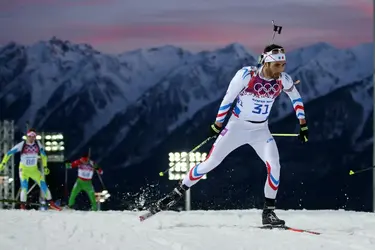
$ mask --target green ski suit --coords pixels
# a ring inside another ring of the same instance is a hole
[[[89,198],[91,205],[91,211],[97,211],[97,205],[94,188],[92,184],[92,178],[95,170],[99,175],[103,173],[102,169],[97,166],[93,161],[89,161],[87,157],[83,157],[71,163],[66,163],[66,168],[78,168],[78,177],[73,188],[69,200],[68,205],[71,209],[74,206],[77,195],[82,191],[86,192]]]

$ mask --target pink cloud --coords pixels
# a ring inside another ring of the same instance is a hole
[[[362,13],[367,17],[373,19],[374,9],[373,2],[369,0],[345,0],[345,2],[348,6],[354,10],[358,10]]]
[[[106,45],[113,48],[114,45],[134,48],[141,46],[140,42],[145,42],[149,44],[176,44],[189,47],[189,45],[196,46],[198,42],[203,45],[216,46],[224,46],[230,43],[237,42],[258,50],[270,41],[271,34],[269,30],[261,27],[250,27],[246,25],[239,25],[235,26],[231,25],[215,25],[203,24],[198,26],[194,25],[180,24],[155,24],[151,25],[145,24],[136,24],[138,25],[108,26],[81,26],[82,32],[82,36],[75,37],[72,41],[91,44],[95,47],[101,47]],[[286,47],[290,46],[295,47],[295,41],[301,42],[300,34],[305,33],[305,40],[312,40],[317,39],[316,42],[327,37],[330,33],[324,33],[319,29],[309,28],[311,29],[295,28],[292,27],[285,32],[285,36],[277,39],[281,43]]]
[[[162,0],[158,3],[141,0],[130,4],[125,0],[5,0],[0,3],[1,8],[6,5],[13,10],[0,18],[0,29],[9,29],[6,33],[0,33],[0,43],[2,44],[10,40],[26,43],[49,39],[53,36],[66,40],[88,43],[104,51],[121,52],[131,49],[171,44],[188,48],[207,48],[227,45],[229,43],[238,42],[258,51],[264,44],[270,40],[271,32],[270,16],[277,16],[277,23],[284,26],[283,33],[276,41],[290,47],[302,46],[309,43],[323,41],[329,42],[339,46],[344,47],[373,40],[372,34],[373,22],[371,4],[369,0],[316,0],[312,1],[302,0],[286,0],[282,3],[275,0],[271,0],[263,4],[257,4],[242,0],[233,0],[229,3],[221,0],[212,0],[219,4],[211,5],[207,3],[199,5],[194,4],[199,0],[192,0],[173,6],[174,0]],[[270,8],[273,4],[277,8]],[[262,14],[269,13],[268,17]]]
[[[63,6],[67,7],[82,6],[90,6],[101,5],[110,4],[114,2],[116,0],[2,0],[0,3],[0,10],[3,11],[16,10],[17,8],[24,7],[35,7],[39,5],[44,5]]]

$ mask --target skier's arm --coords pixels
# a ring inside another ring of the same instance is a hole
[[[24,141],[21,142],[16,145],[5,154],[3,158],[1,163],[5,165],[11,157],[13,155],[21,151],[22,149],[22,148]]]
[[[43,167],[47,167],[47,157],[46,153],[44,149],[44,147],[38,140],[37,142],[39,147],[40,155],[42,161],[42,165]]]
[[[70,164],[71,168],[75,168],[82,164],[83,163],[79,160],[81,159],[79,159],[74,161]]]
[[[96,163],[92,161],[92,164],[94,168],[99,174],[103,174],[103,171],[100,166]]]
[[[282,77],[283,91],[288,95],[291,101],[296,114],[296,116],[299,120],[300,124],[304,124],[306,123],[304,105],[301,96],[299,92],[295,86],[292,79],[288,74],[284,73],[283,72]]]
[[[228,87],[226,94],[223,99],[220,105],[220,106],[216,119],[216,124],[220,126],[224,121],[229,111],[232,104],[239,94],[245,87],[249,81],[251,77],[251,69],[253,68],[247,67],[244,68],[238,71],[232,79]]]

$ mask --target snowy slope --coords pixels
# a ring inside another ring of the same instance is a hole
[[[322,249],[327,250],[369,250],[375,247],[375,219],[374,214],[343,211],[282,211],[278,213],[293,226],[322,232],[321,236],[285,231],[272,231],[252,228],[260,223],[261,210],[198,211],[177,213],[173,212],[166,212],[144,222],[140,223],[136,212],[55,212],[21,211],[9,210],[0,212],[0,219],[2,226],[0,237],[0,249],[26,250],[79,250],[83,248],[93,250],[121,250],[125,249],[136,250],[183,250],[205,250],[209,249],[226,250],[262,250],[266,249],[281,250],[297,249],[310,250]]]

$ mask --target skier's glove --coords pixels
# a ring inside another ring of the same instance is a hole
[[[102,175],[103,173],[103,171],[98,164],[94,164],[94,169],[96,170],[98,174]]]
[[[44,167],[44,175],[48,175],[50,172],[49,168],[48,167]]]
[[[215,136],[216,136],[221,133],[222,128],[218,126],[214,123],[214,125],[213,123],[210,127],[210,132],[209,130],[210,137]]]
[[[64,163],[66,168],[69,168],[67,169],[71,168],[71,163],[69,161],[65,161],[65,163]]]
[[[300,126],[300,130],[298,138],[300,139],[302,143],[306,143],[308,140],[309,133],[308,132],[308,127],[306,123],[301,125]]]

